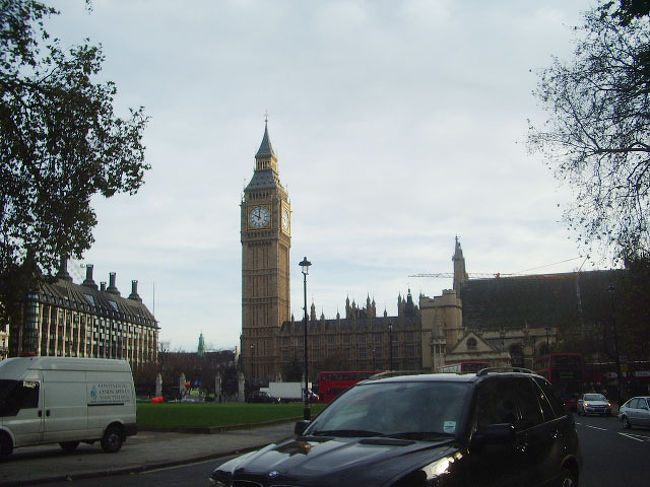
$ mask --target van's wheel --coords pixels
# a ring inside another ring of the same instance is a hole
[[[13,444],[11,438],[5,433],[0,433],[0,459],[3,459],[7,457],[12,454],[13,448]]]
[[[622,422],[623,428],[628,429],[632,428],[631,427],[631,424],[628,419],[626,415],[621,418]]]
[[[121,447],[123,442],[123,438],[122,431],[119,427],[111,426],[106,431],[101,441],[101,446],[104,451],[111,453],[119,451]]]
[[[71,452],[75,451],[80,442],[78,441],[68,441],[66,442],[60,442],[59,444],[63,450],[67,452]]]

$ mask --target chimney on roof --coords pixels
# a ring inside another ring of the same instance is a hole
[[[69,274],[67,270],[67,257],[61,255],[60,259],[60,263],[58,272],[56,276],[59,279],[67,281],[72,281],[72,278]]]
[[[93,277],[93,265],[91,264],[87,264],[86,267],[86,277],[82,284],[83,286],[90,287],[90,288],[97,289],[97,284],[94,282]]]
[[[132,289],[131,293],[128,298],[135,301],[142,302],[142,300],[138,294],[137,289],[138,280],[132,280]]]
[[[118,295],[119,297],[120,293],[116,286],[116,274],[115,272],[111,272],[110,274],[109,272],[109,285],[105,292],[107,292],[111,294]]]
[[[106,285],[107,283],[103,281],[101,282],[100,283],[100,291],[105,292],[106,290]]]

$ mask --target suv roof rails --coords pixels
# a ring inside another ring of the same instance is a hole
[[[380,372],[371,376],[367,379],[380,379],[393,377],[407,375],[415,375],[427,373],[422,370],[388,370]]]
[[[477,376],[484,376],[490,373],[497,372],[516,372],[534,374],[535,372],[529,369],[520,367],[500,366],[498,367],[490,367],[482,369],[477,372]]]

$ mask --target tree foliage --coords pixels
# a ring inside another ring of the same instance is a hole
[[[104,60],[100,46],[92,45],[89,40],[66,50],[58,39],[50,37],[44,26],[45,20],[59,13],[35,0],[0,0],[0,304],[0,320],[11,312],[11,306],[23,297],[40,272],[53,271],[62,256],[79,258],[93,243],[92,231],[98,220],[91,204],[91,197],[98,194],[108,197],[121,193],[135,194],[143,183],[143,175],[149,168],[144,159],[143,133],[147,120],[142,107],[130,110],[129,116],[123,119],[115,115],[113,105],[116,88],[113,82],[100,83],[95,81]]]
[[[565,217],[570,227],[576,231],[580,242],[590,251],[603,245],[621,255],[639,254],[649,249],[650,181],[650,21],[639,2],[624,0],[622,4],[610,2],[599,5],[586,14],[584,25],[576,29],[579,35],[573,58],[566,63],[556,58],[550,67],[543,71],[535,93],[550,116],[542,127],[530,126],[529,141],[531,148],[543,152],[558,179],[568,184],[574,192],[574,203],[565,210]]]

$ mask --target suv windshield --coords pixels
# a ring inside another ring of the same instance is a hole
[[[344,394],[318,416],[310,427],[305,431],[305,435],[342,436],[386,436],[410,439],[431,439],[455,436],[461,423],[461,418],[468,395],[469,385],[463,382],[424,382],[380,383],[370,382],[358,385]]]

